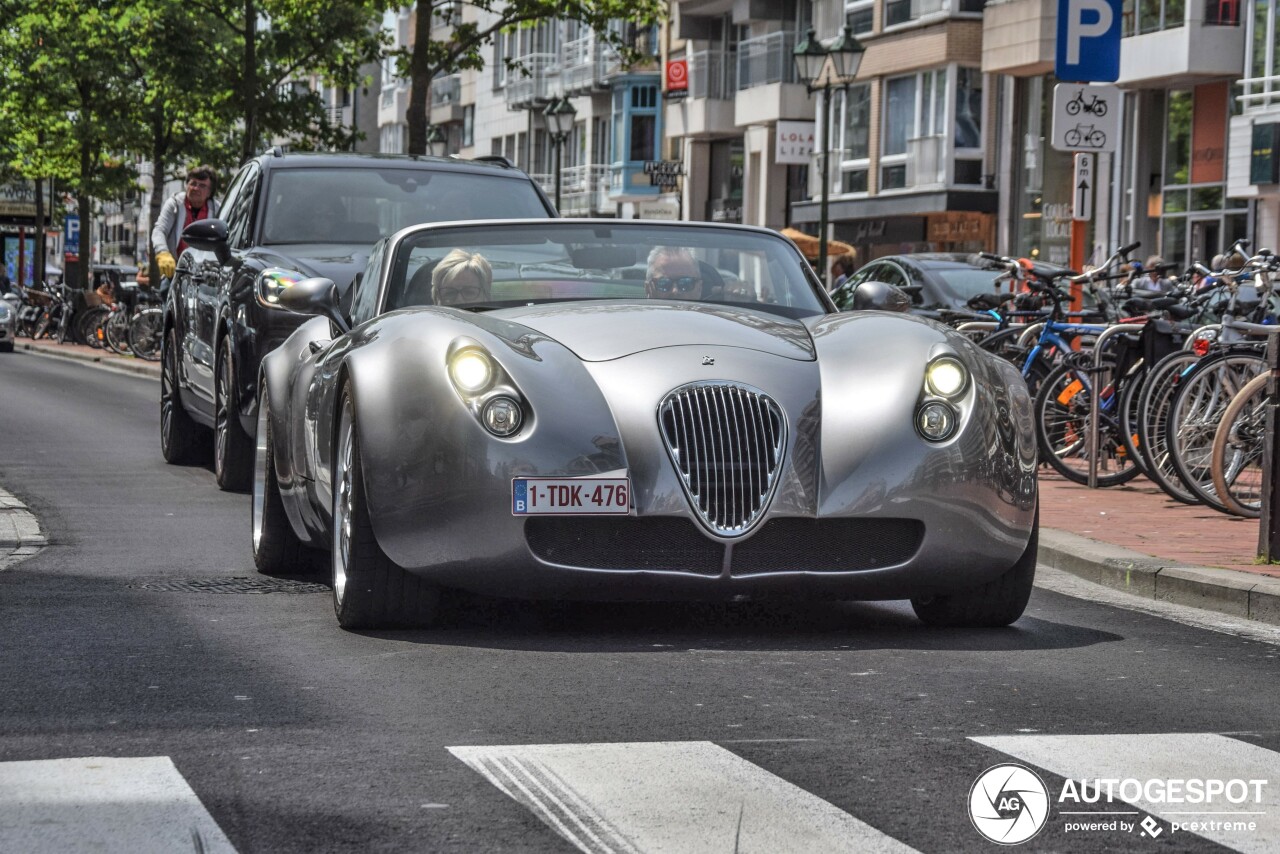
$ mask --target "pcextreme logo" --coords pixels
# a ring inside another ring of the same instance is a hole
[[[983,772],[972,785],[969,797],[969,815],[974,826],[987,840],[1004,845],[1015,845],[1031,839],[1045,826],[1049,813],[1049,799],[1047,787],[1039,776],[1027,767],[1017,764],[1007,763],[994,766]]]

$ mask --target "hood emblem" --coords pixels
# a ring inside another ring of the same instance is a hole
[[[715,363],[715,359],[710,356],[703,356],[701,363],[704,366],[713,366]]]

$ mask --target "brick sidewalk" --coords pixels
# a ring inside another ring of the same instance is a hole
[[[1091,490],[1041,468],[1041,526],[1072,533],[1160,558],[1197,566],[1222,567],[1251,573],[1280,577],[1280,565],[1255,565],[1260,521],[1229,516],[1204,506],[1186,505],[1169,498],[1153,483],[1141,476],[1123,486]]]

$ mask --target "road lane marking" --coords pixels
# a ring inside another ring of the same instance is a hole
[[[1225,810],[1257,825],[1255,832],[1199,831],[1195,834],[1241,852],[1272,852],[1280,850],[1280,753],[1214,733],[1177,733],[1173,734],[1027,735],[970,738],[977,742],[1068,779],[1123,779],[1150,780],[1220,779],[1267,780],[1261,805],[1252,799],[1240,805],[1155,803],[1140,798],[1127,803],[1167,820],[1187,821],[1193,813],[1222,817]]]
[[[30,854],[63,854],[74,851],[92,851],[96,854],[161,854],[196,851],[205,854],[236,854],[232,845],[168,756],[128,758],[95,757],[7,762],[0,762],[0,851]]]
[[[823,800],[711,742],[654,742],[650,743],[564,744],[448,747],[460,759],[582,851],[592,854],[651,852],[700,854],[712,850],[751,852],[862,852],[866,854],[908,854],[914,850]]]

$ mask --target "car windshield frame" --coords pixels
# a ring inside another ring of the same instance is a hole
[[[504,219],[546,219],[554,216],[530,179],[522,173],[485,173],[463,170],[381,164],[373,165],[346,164],[339,166],[307,165],[272,169],[267,176],[259,234],[260,246],[306,245],[371,245],[383,236],[413,225],[475,219],[500,212]],[[353,193],[335,200],[316,189],[323,177],[337,175],[351,188],[366,190],[371,186],[387,186],[387,196],[367,192]],[[308,217],[315,221],[318,208],[328,205],[343,221],[331,225],[313,222],[308,229]],[[283,188],[282,184],[305,182],[307,203],[296,199],[303,195],[294,187]],[[486,207],[478,211],[469,211],[458,206],[473,202]],[[408,207],[413,201],[420,210],[410,215],[394,205]],[[525,188],[524,209],[520,208],[519,188]],[[300,211],[296,217],[289,216],[295,207]]]
[[[836,308],[793,243],[768,229],[724,224],[562,218],[549,220],[497,220],[415,226],[394,235],[382,267],[374,317],[396,310],[432,306],[429,300],[416,299],[451,246],[492,258],[493,293],[486,299],[452,306],[459,309],[477,311],[556,302],[623,300],[647,300],[648,253],[657,245],[688,249],[704,280],[719,277],[719,287],[693,302],[700,304],[752,308],[794,319],[834,313]],[[433,269],[421,283],[412,279],[425,268]],[[529,254],[526,261],[512,256],[515,247]],[[595,268],[590,262],[606,260],[612,263]],[[782,292],[774,295],[770,289],[776,285]],[[733,262],[746,264],[735,271]]]

